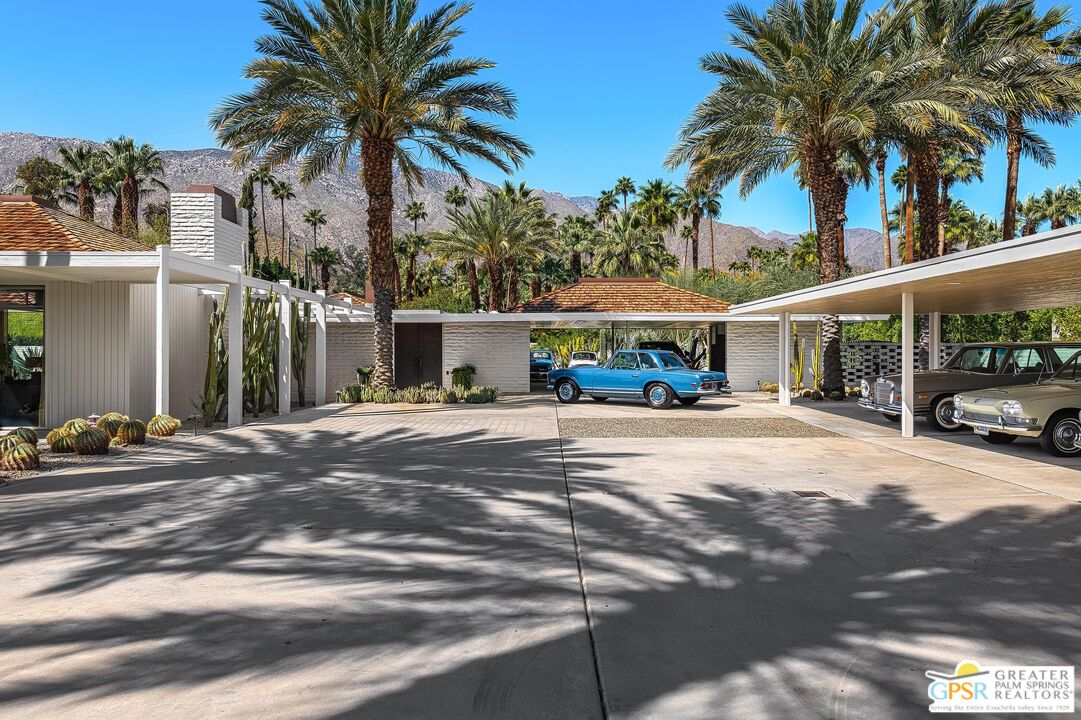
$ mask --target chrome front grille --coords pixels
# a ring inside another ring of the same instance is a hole
[[[977,422],[993,424],[1000,424],[1002,420],[1002,416],[982,413],[964,412],[963,415],[963,419]]]
[[[888,405],[893,404],[894,400],[893,396],[894,388],[892,383],[880,380],[875,383],[874,390],[874,399],[877,404],[884,405]]]

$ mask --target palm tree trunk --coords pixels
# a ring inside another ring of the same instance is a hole
[[[124,178],[121,187],[121,233],[126,237],[133,238],[137,236],[138,228],[139,189],[135,179],[129,176]]]
[[[93,190],[88,183],[84,182],[78,185],[77,190],[77,200],[80,217],[87,222],[93,222],[95,211],[95,200]]]
[[[475,310],[480,310],[482,306],[481,302],[479,284],[476,265],[473,259],[465,260],[470,290],[470,297]]]
[[[264,237],[265,257],[270,258],[270,251],[266,220],[265,191],[265,183],[260,181],[261,220]]]
[[[939,218],[939,208],[940,168],[939,146],[937,141],[931,140],[924,151],[916,154],[914,159],[917,172],[915,180],[916,186],[916,201],[918,213],[919,229],[918,252],[916,256],[918,260],[924,260],[934,256],[937,250],[937,229]]]
[[[324,264],[320,266],[321,274],[321,279],[323,288],[328,294],[330,291],[329,285],[330,283],[330,268],[329,264]]]
[[[914,235],[914,190],[916,170],[913,161],[912,154],[909,150],[907,154],[907,164],[905,194],[905,256],[904,261],[906,265],[913,262],[915,258],[914,246],[915,242]]]
[[[692,266],[693,271],[697,274],[699,267],[699,229],[701,217],[700,209],[696,208],[692,211],[691,218],[691,244]]]
[[[1020,137],[1023,130],[1023,122],[1021,116],[1016,113],[1006,113],[1006,148],[1007,160],[1005,205],[1003,214],[1002,239],[1007,240],[1013,239],[1016,226],[1017,196],[1019,167],[1021,151],[1021,141]]]
[[[499,308],[500,310],[518,305],[518,289],[519,271],[517,261],[513,261],[507,273],[506,292],[506,306]]]
[[[291,272],[291,244],[287,242],[286,233],[285,206],[285,198],[281,198],[280,202],[281,208],[282,232],[282,247],[281,254],[282,262],[288,272]],[[290,253],[286,256],[286,248],[288,244]]]
[[[489,311],[496,311],[504,309],[503,305],[506,295],[503,284],[503,269],[500,262],[486,262],[486,269],[488,270],[490,287],[489,290]]]
[[[407,269],[405,288],[407,299],[413,299],[416,292],[416,254],[410,253]]]
[[[832,282],[840,279],[842,259],[838,256],[838,233],[843,231],[847,190],[844,180],[837,172],[837,159],[835,154],[821,151],[817,148],[809,148],[807,154],[807,171],[805,176],[813,198],[818,244],[820,281],[824,283]],[[841,359],[841,342],[842,328],[840,320],[835,314],[822,317],[823,388],[826,392],[843,391],[844,381]]]
[[[951,182],[949,176],[943,175],[941,179],[941,190],[939,200],[937,230],[938,257],[945,256],[951,249],[946,246],[945,231],[950,202],[949,190]]]
[[[374,368],[371,381],[373,388],[384,389],[394,385],[394,335],[393,331],[394,287],[393,239],[392,220],[393,208],[392,179],[392,162],[394,143],[368,140],[362,143],[361,154],[363,186],[368,198],[369,273],[374,293]]]
[[[889,227],[888,211],[886,195],[886,188],[885,169],[887,156],[885,152],[880,152],[876,157],[875,162],[878,180],[879,202],[882,227],[884,260],[884,267],[888,269],[892,267],[892,242]]]
[[[572,274],[576,281],[581,278],[582,272],[582,257],[580,251],[575,250],[570,253],[570,265]]]
[[[533,278],[530,281],[530,288],[531,298],[537,298],[541,294],[542,290],[541,283],[539,279]]]
[[[111,228],[113,232],[120,233],[121,231],[123,219],[122,202],[122,195],[118,190],[113,206],[111,216]]]
[[[717,276],[716,258],[714,224],[712,216],[708,217],[710,236],[711,268],[711,275],[714,280]]]

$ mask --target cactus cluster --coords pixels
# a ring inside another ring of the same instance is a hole
[[[37,469],[40,464],[40,456],[36,446],[20,439],[15,445],[5,451],[0,459],[0,468],[10,471],[23,471]]]
[[[157,437],[166,437],[174,435],[176,431],[181,425],[181,421],[168,415],[155,415],[146,426],[146,431],[149,435]]]
[[[74,441],[76,452],[81,455],[100,455],[107,454],[109,446],[110,438],[106,432],[96,427],[90,427],[77,434]]]
[[[120,424],[115,434],[114,439],[119,441],[119,444],[126,445],[141,445],[145,444],[147,431],[146,425],[141,421],[136,419],[131,419]]]

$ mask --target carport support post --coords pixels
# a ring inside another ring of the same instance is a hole
[[[240,426],[243,421],[243,307],[244,303],[242,278],[242,272],[238,266],[236,282],[229,283],[227,299],[228,348],[229,358],[228,368],[227,421],[229,427]]]
[[[158,245],[158,266],[156,278],[155,315],[155,414],[165,414],[169,413],[170,347],[170,307],[169,303],[170,293],[170,247],[166,244]]]
[[[941,363],[940,359],[941,355],[941,312],[933,312],[929,314],[929,370],[938,370]]]
[[[901,402],[902,406],[901,421],[902,438],[912,438],[914,434],[914,375],[915,353],[914,326],[914,294],[906,291],[901,297],[902,341],[902,359]]]
[[[316,329],[315,340],[315,406],[323,406],[326,402],[326,359],[327,355],[326,348],[327,343],[326,332],[326,319],[325,290],[317,290],[317,294],[324,298],[324,302],[314,303],[314,312]]]
[[[779,405],[784,406],[790,406],[792,390],[791,385],[792,346],[791,329],[791,313],[784,312],[779,315],[779,361],[778,365]],[[796,379],[798,383],[802,379]]]
[[[291,409],[291,395],[292,383],[291,360],[291,308],[289,288],[290,281],[279,281],[286,288],[279,296],[279,337],[278,360],[278,409],[279,415],[284,415],[289,413]]]

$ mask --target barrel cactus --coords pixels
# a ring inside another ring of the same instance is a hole
[[[12,435],[18,436],[25,440],[28,444],[35,445],[35,447],[39,440],[37,432],[31,427],[17,427],[9,433]]]
[[[101,428],[103,422],[117,421],[122,422],[128,420],[128,417],[118,412],[107,412],[99,418],[96,425]]]
[[[86,420],[79,418],[68,420],[63,424],[62,429],[70,433],[76,435],[91,426]]]
[[[0,465],[4,470],[15,471],[22,471],[36,469],[40,466],[40,456],[36,446],[30,444],[25,442],[21,442],[6,452],[0,460]]]
[[[50,444],[51,451],[58,454],[75,453],[77,449],[76,446],[76,436],[69,434],[61,434],[54,439]]]
[[[75,442],[76,452],[81,455],[100,455],[107,454],[109,445],[110,438],[106,432],[96,427],[90,427],[79,433],[75,438]]]
[[[73,436],[73,434],[61,428],[56,428],[48,431],[46,438],[46,444],[52,445],[58,437],[65,436]]]
[[[5,453],[19,444],[25,442],[21,437],[13,434],[10,434],[0,437],[0,455]]]
[[[115,437],[116,434],[123,421],[115,419],[111,419],[107,420],[99,420],[97,424],[97,428],[103,431],[111,438]]]
[[[181,426],[181,422],[175,418],[165,414],[154,416],[147,425],[147,433],[156,437],[165,437],[174,435],[177,429]]]
[[[145,425],[142,421],[136,419],[124,422],[119,426],[115,435],[115,439],[119,440],[119,443],[125,445],[140,445],[144,444],[146,439],[147,429]]]

